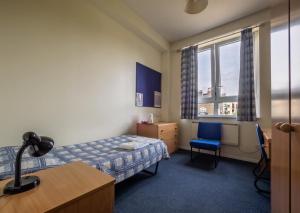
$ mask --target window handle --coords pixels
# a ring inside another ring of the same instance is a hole
[[[218,89],[222,88],[224,86],[219,85],[215,85],[215,89],[214,94],[215,92],[215,97],[217,97],[217,93]]]
[[[214,93],[215,97],[217,97],[217,86],[215,86]]]

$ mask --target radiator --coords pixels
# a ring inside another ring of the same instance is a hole
[[[239,145],[239,124],[223,123],[222,130],[222,144],[226,145],[237,146]],[[198,122],[193,122],[192,125],[192,135],[195,136],[197,135],[197,132]]]

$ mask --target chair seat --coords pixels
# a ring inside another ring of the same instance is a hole
[[[190,142],[190,146],[194,148],[205,149],[210,150],[214,150],[214,151],[219,149],[221,146],[221,142],[217,140],[200,139],[196,139],[191,141]]]

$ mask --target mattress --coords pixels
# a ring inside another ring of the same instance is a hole
[[[116,183],[120,182],[138,173],[163,159],[169,158],[169,155],[166,146],[162,140],[132,135],[123,135],[121,136],[115,137],[77,144],[55,147],[47,154],[38,158],[31,157],[25,150],[22,160],[22,174],[25,174],[48,168],[54,167],[75,161],[81,161],[102,171],[116,178]],[[0,180],[1,180],[14,176],[14,163],[17,152],[20,148],[17,146],[0,147]],[[140,141],[149,144],[142,148],[134,150],[124,150],[119,148],[119,144],[130,142],[133,141]]]

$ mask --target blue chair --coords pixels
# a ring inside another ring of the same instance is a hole
[[[193,149],[194,148],[198,148],[198,149],[200,153],[200,149],[210,150],[215,152],[214,160],[215,164],[215,169],[217,166],[217,161],[218,163],[217,156],[217,151],[219,151],[219,153],[218,160],[220,157],[221,147],[222,127],[222,123],[211,123],[199,122],[198,127],[198,131],[197,135],[198,139],[195,139],[190,141],[191,153],[191,162],[193,159],[193,155],[192,157]]]
[[[270,178],[264,176],[266,171],[270,172],[270,159],[269,159],[265,150],[265,147],[263,133],[259,125],[260,124],[256,124],[256,132],[258,140],[259,149],[261,154],[261,158],[257,165],[254,169],[253,171],[255,178],[254,185],[258,192],[268,193],[269,195],[270,191],[268,190],[266,190],[259,187],[258,182],[262,180],[269,181],[270,181]]]

